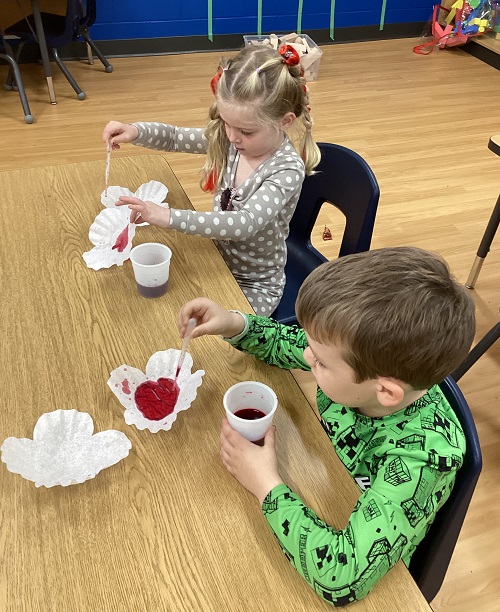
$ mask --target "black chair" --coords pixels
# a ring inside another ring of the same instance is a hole
[[[60,15],[42,12],[41,15],[47,46],[59,68],[77,94],[78,99],[82,100],[86,98],[86,94],[79,86],[59,55],[59,50],[83,36],[88,49],[91,48],[102,62],[106,72],[112,72],[113,68],[91,40],[88,29],[94,22],[96,17],[96,5],[95,0],[67,0],[66,15]],[[7,34],[19,37],[22,41],[19,46],[16,59],[19,60],[23,48],[26,43],[37,43],[34,20],[32,14],[25,19],[19,21],[5,30]],[[88,51],[89,63],[93,63],[92,54]],[[11,84],[8,77],[7,86]]]
[[[77,34],[85,39],[87,49],[88,63],[93,65],[93,53],[95,54],[104,66],[105,72],[110,73],[113,71],[113,67],[99,50],[90,36],[89,29],[94,23],[96,19],[96,0],[78,0],[80,7],[80,20]]]
[[[424,538],[415,551],[410,562],[409,570],[424,596],[429,603],[434,599],[442,584],[447,570],[478,479],[482,468],[482,456],[476,428],[469,406],[455,381],[449,376],[441,383],[440,387],[453,409],[462,426],[466,439],[467,446],[463,465],[457,473],[455,484],[449,498],[437,514],[435,519]]]
[[[31,113],[20,71],[12,49],[9,43],[0,32],[0,58],[6,61],[9,66],[9,71],[12,75],[12,79],[18,92],[23,109],[25,122],[31,125],[34,121],[34,117]],[[10,87],[5,87],[9,90],[14,88],[11,85]]]
[[[310,238],[317,218],[323,204],[327,202],[333,205],[343,213],[346,219],[345,228],[338,257],[369,250],[371,241],[380,192],[374,173],[364,159],[357,153],[341,145],[325,143],[318,143],[321,153],[321,160],[314,174],[305,178],[298,203],[290,224],[290,231],[287,243],[286,284],[282,298],[272,316],[275,320],[288,325],[297,324],[295,312],[295,302],[300,286],[308,275],[327,259],[313,247]]]

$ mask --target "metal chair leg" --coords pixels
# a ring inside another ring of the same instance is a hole
[[[91,39],[87,29],[82,29],[80,32],[81,35],[85,40],[87,44],[87,48],[90,47],[101,62],[104,66],[107,73],[111,73],[113,71],[113,67],[108,61],[95,44],[93,40]],[[88,63],[93,63],[93,61],[91,62]]]
[[[89,65],[93,65],[94,63],[92,52],[92,48],[90,44],[86,41],[87,59]]]
[[[25,41],[21,41],[17,47],[16,51],[14,51],[4,38],[4,45],[7,51],[7,54],[14,59],[19,67],[19,62],[22,51],[25,45]],[[13,71],[11,66],[9,63],[9,69],[4,86],[5,89],[9,91],[17,88],[14,77]]]
[[[8,62],[13,75],[14,81],[16,84],[18,92],[23,109],[25,120],[26,123],[31,124],[35,121],[31,113],[28,102],[20,72],[17,63],[11,56],[6,54],[0,53],[0,56]]]
[[[78,100],[85,100],[86,96],[85,92],[81,89],[59,56],[57,49],[52,48],[52,53],[55,61],[61,71],[70,84],[77,94]]]

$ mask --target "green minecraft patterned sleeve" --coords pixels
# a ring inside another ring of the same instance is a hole
[[[373,419],[347,407],[335,404],[318,389],[318,405],[324,428],[331,440],[336,453],[362,491],[345,528],[336,529],[324,522],[286,485],[279,485],[269,492],[261,508],[283,551],[296,569],[323,599],[336,606],[344,606],[364,597],[381,577],[401,558],[407,565],[413,552],[449,495],[454,483],[456,471],[461,466],[465,449],[465,439],[459,423],[439,388],[435,386],[415,403],[400,411],[386,417]],[[248,316],[248,332],[231,343],[271,364],[286,368],[308,368],[300,354],[307,345],[304,332],[295,328],[284,328],[275,322],[264,318]]]
[[[273,320],[266,317],[250,315],[245,315],[247,319],[247,328],[245,333],[232,339],[225,339],[237,349],[251,354],[271,365],[276,365],[283,369],[299,369],[308,371],[311,369],[303,357],[304,350],[308,345],[304,330],[296,326],[284,326]]]

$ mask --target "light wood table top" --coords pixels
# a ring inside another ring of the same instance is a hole
[[[312,410],[290,373],[267,365],[237,351],[217,337],[198,338],[189,345],[195,368],[207,372],[191,409],[180,413],[171,431],[154,434],[125,425],[122,407],[106,385],[111,370],[124,363],[142,369],[155,351],[181,347],[175,322],[179,307],[187,300],[203,294],[230,308],[250,311],[249,305],[211,241],[151,227],[139,227],[134,242],[163,241],[173,250],[168,294],[152,301],[138,295],[130,262],[95,272],[87,268],[81,254],[91,248],[87,230],[99,210],[104,174],[104,160],[0,173],[3,210],[0,220],[2,315],[0,324],[2,403],[0,414],[0,443],[9,436],[30,438],[39,415],[61,408],[88,412],[93,418],[96,432],[113,428],[125,432],[133,446],[128,457],[83,484],[41,489],[0,464],[0,559],[0,609],[7,611],[167,611],[331,610],[291,567],[271,533],[255,498],[230,476],[220,462],[218,437],[223,414],[222,397],[228,386],[245,379],[261,380],[277,391],[280,407],[276,416],[279,460],[283,477],[323,519],[340,528],[345,525],[359,492],[338,459]],[[135,189],[150,179],[162,180],[170,189],[167,199],[172,206],[186,209],[192,206],[163,157],[150,155],[112,160],[111,183]],[[401,561],[373,590],[367,598],[349,607],[353,611],[430,611]]]
[[[32,11],[32,5],[31,0],[0,0],[0,27],[6,28],[29,15]],[[47,12],[60,15],[65,15],[67,4],[65,0],[39,0],[39,4],[41,12]]]

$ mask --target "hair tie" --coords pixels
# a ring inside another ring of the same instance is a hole
[[[295,48],[288,44],[285,44],[280,47],[278,51],[282,58],[282,61],[289,66],[294,66],[300,64],[300,58],[299,54]]]
[[[211,89],[214,95],[216,95],[217,85],[219,80],[223,73],[223,72],[227,70],[227,68],[222,68],[219,64],[219,66],[216,73],[212,79],[211,78],[210,85]]]
[[[207,178],[206,182],[205,183],[202,188],[203,191],[208,192],[214,192],[218,179],[218,173],[216,168],[214,167]]]

